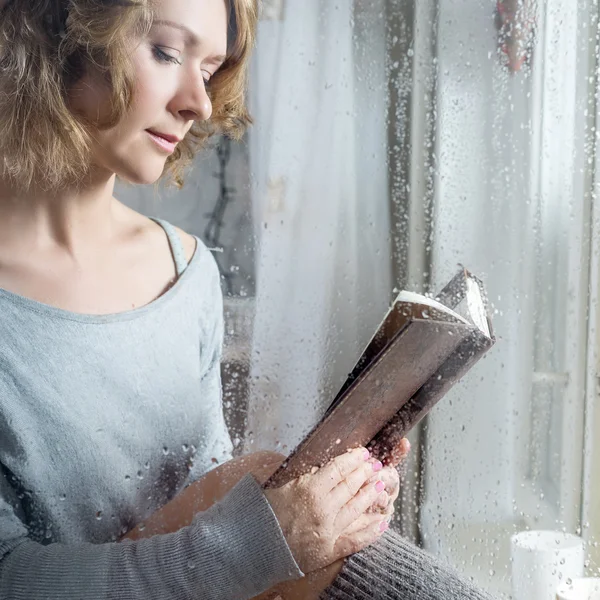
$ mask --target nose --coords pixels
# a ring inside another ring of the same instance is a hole
[[[212,104],[202,75],[194,75],[187,74],[184,79],[179,97],[178,105],[177,109],[180,115],[187,121],[208,121],[212,114]]]

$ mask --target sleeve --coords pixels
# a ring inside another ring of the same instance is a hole
[[[205,328],[206,338],[200,345],[202,354],[200,358],[203,375],[200,383],[199,396],[199,401],[207,402],[207,417],[213,425],[208,434],[209,438],[200,440],[211,460],[210,465],[195,463],[192,467],[185,482],[186,486],[199,479],[211,469],[232,459],[233,446],[224,416],[222,399],[221,364],[223,352],[224,332],[224,322],[223,297],[220,285],[220,273],[216,262],[210,251],[202,245],[208,261],[209,282],[206,287],[208,291],[207,303],[202,307],[203,315],[207,315],[208,323]]]
[[[209,371],[204,377],[201,383],[200,393],[210,398],[218,398],[217,402],[212,403],[208,410],[212,413],[210,417],[212,426],[204,437],[209,439],[200,440],[201,445],[206,449],[206,455],[211,461],[207,464],[205,460],[193,462],[189,473],[186,478],[184,488],[198,480],[213,468],[225,463],[232,459],[233,446],[224,417],[222,403],[222,393],[220,367],[218,362],[211,366]]]
[[[17,515],[6,478],[0,486],[0,600],[242,600],[252,598],[280,582],[303,576],[288,547],[277,520],[259,485],[251,476],[247,476],[220,503],[197,515],[191,525],[173,533],[136,541],[101,544],[40,544],[28,538],[26,527]]]

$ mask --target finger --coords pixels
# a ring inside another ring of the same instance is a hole
[[[381,460],[384,464],[389,465],[396,466],[405,460],[410,450],[410,444],[408,440],[402,437],[402,433],[394,427],[387,427],[378,441],[370,447],[373,455]]]
[[[361,466],[351,473],[330,492],[329,499],[336,510],[339,510],[353,498],[361,489],[365,484],[371,480],[374,485],[381,479],[377,477],[377,472],[383,470],[383,465],[378,461],[369,461],[361,463]]]
[[[390,501],[387,506],[388,507],[382,508],[371,508],[367,514],[377,514],[381,518],[386,519],[389,523],[393,519],[395,512],[395,507],[394,503]]]
[[[388,508],[390,501],[390,497],[387,491],[383,491],[377,498],[372,506],[368,509],[367,513],[377,513],[381,514],[385,512]]]
[[[350,534],[344,534],[338,538],[335,547],[336,554],[340,557],[345,557],[355,553],[372,544],[377,541],[390,525],[378,515],[369,525],[361,529]]]
[[[399,493],[400,483],[400,478],[396,468],[387,466],[383,468],[378,474],[380,479],[385,483],[388,494],[396,499]]]
[[[400,481],[400,477],[396,468],[394,467],[388,466],[379,471],[371,477],[369,481],[374,483],[380,479],[386,484],[386,491],[391,495],[399,493]]]
[[[408,455],[410,451],[411,447],[409,440],[405,438],[401,438],[398,442],[393,444],[389,453],[388,459],[387,463],[393,466],[397,466],[405,460]]]
[[[387,510],[389,506],[391,501],[391,497],[389,493],[387,491],[383,491],[378,498],[377,503],[382,509]]]
[[[359,468],[370,459],[370,453],[363,446],[341,455],[333,459],[317,472],[314,476],[315,485],[321,485],[325,492],[329,492],[339,484],[354,471]]]
[[[374,484],[367,484],[348,502],[342,507],[337,516],[334,523],[334,527],[336,531],[343,531],[354,521],[367,511],[373,505],[377,498],[385,489],[385,485],[381,480]]]
[[[349,536],[366,528],[373,524],[382,522],[387,520],[387,516],[381,513],[377,514],[370,512],[368,512],[362,515],[347,527],[339,536]]]
[[[392,518],[395,512],[395,506],[394,502],[390,500],[390,501],[387,507],[384,511],[384,514],[389,522]]]

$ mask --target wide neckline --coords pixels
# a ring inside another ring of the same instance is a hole
[[[196,242],[196,247],[187,267],[182,275],[178,277],[174,284],[162,294],[147,304],[137,308],[105,315],[73,312],[35,300],[31,298],[0,288],[0,299],[5,299],[16,305],[32,312],[64,320],[99,324],[132,320],[140,317],[159,309],[164,305],[168,303],[177,295],[185,283],[192,275],[200,259],[202,241],[194,235]]]

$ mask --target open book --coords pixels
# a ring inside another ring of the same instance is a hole
[[[400,293],[358,361],[356,366],[322,418],[264,486],[278,487],[339,455],[350,448],[361,446],[377,448],[381,459],[385,459],[387,437],[403,436],[422,419],[447,392],[495,343],[484,286],[481,281],[462,268],[435,299],[409,292]]]

